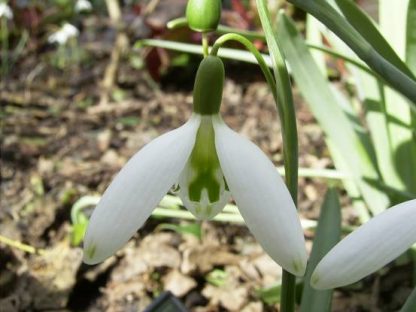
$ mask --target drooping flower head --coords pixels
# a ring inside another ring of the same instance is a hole
[[[51,43],[56,43],[59,45],[63,45],[67,43],[69,39],[76,37],[79,35],[79,31],[76,27],[69,23],[65,23],[62,27],[48,37],[48,42]]]
[[[232,130],[224,123],[219,114],[224,76],[223,62],[217,57],[207,56],[201,63],[197,73],[194,89],[194,111],[190,119],[186,124],[155,139],[144,147],[132,157],[115,178],[106,191],[91,217],[84,241],[84,262],[94,264],[104,260],[125,244],[128,240],[142,225],[166,193],[175,185],[179,185],[179,195],[184,205],[197,219],[204,220],[211,219],[221,211],[231,196],[235,200],[248,227],[268,254],[287,271],[300,276],[304,274],[307,257],[304,242],[303,232],[291,196],[282,179],[272,163],[258,147]]]
[[[6,2],[0,2],[0,18],[4,18],[9,20],[13,19],[13,13],[11,9],[7,4]]]
[[[416,199],[414,199],[397,205],[388,209],[360,227],[341,241],[320,261],[311,277],[311,285],[317,289],[326,289],[339,287],[351,284],[374,272],[393,260],[408,249],[412,244],[416,243]]]

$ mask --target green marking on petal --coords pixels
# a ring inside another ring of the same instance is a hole
[[[202,200],[202,194],[205,189],[208,193],[209,202],[215,202],[219,200],[220,196],[221,188],[217,173],[220,171],[220,165],[215,146],[215,135],[212,123],[212,119],[209,117],[207,118],[202,118],[200,127],[197,132],[195,145],[190,157],[190,165],[194,173],[189,185],[188,191],[190,200],[192,201],[199,202]]]
[[[212,116],[201,116],[201,123],[196,135],[195,144],[188,161],[179,179],[180,190],[179,194],[186,208],[199,219],[204,220],[211,219],[222,210],[230,197],[230,193],[226,186],[226,183],[221,168],[215,145],[215,134],[212,122]]]
[[[298,260],[293,261],[293,267],[294,271],[300,275],[304,273],[304,269],[303,262],[301,259],[296,259]]]
[[[92,259],[94,256],[96,252],[97,245],[95,244],[93,244],[89,246],[86,250],[86,254],[89,259]]]
[[[320,278],[318,278],[320,277],[316,275],[318,274],[314,274],[311,276],[311,280],[310,282],[312,286],[316,286],[316,285],[318,282]]]

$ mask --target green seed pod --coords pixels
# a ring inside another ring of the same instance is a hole
[[[219,111],[222,99],[222,95],[224,79],[224,68],[223,63],[219,57],[213,56],[207,56],[201,61],[196,75],[193,93],[193,108],[194,112],[203,115],[210,115],[217,114]]]
[[[220,20],[221,12],[221,0],[189,0],[187,6],[186,11],[186,15],[188,22],[189,27],[194,31],[203,32],[207,32],[216,30]]]

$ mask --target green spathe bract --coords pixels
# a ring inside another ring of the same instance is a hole
[[[221,0],[189,0],[187,6],[186,11],[186,15],[188,22],[189,27],[194,31],[203,32],[207,32],[216,30],[220,20],[221,14]]]
[[[219,57],[213,56],[206,56],[201,62],[197,72],[194,86],[193,95],[194,100],[193,107],[194,112],[203,115],[210,115],[217,114],[219,111],[221,103],[224,79],[224,68],[223,63]]]

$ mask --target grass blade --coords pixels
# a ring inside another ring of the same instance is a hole
[[[388,129],[391,142],[391,147],[394,157],[394,164],[398,175],[405,186],[404,188],[413,193],[416,193],[416,184],[414,172],[416,172],[416,147],[412,130],[415,126],[415,114],[410,110],[408,101],[387,86],[385,89]],[[406,49],[406,35],[407,1],[400,1],[380,0],[379,5],[380,29],[400,57],[405,57]],[[403,125],[393,121],[398,119]]]
[[[416,309],[416,288],[414,288],[407,300],[405,304],[400,311],[401,312],[414,312]]]
[[[285,170],[286,174],[285,179],[286,185],[297,208],[298,180],[298,143],[296,117],[295,112],[290,77],[286,65],[286,60],[281,49],[281,43],[275,35],[271,23],[266,0],[257,0],[256,3],[261,23],[264,31],[267,44],[272,61],[278,99],[276,104],[278,111],[282,128],[282,135],[284,151],[283,153]],[[283,269],[282,281],[281,300],[280,310],[283,312],[288,311],[294,311],[295,306],[296,286],[296,277]]]
[[[157,39],[145,39],[137,42],[135,45],[136,48],[140,48],[142,46],[147,46],[158,47],[172,50],[182,52],[186,52],[188,53],[202,55],[203,53],[201,45],[191,44],[172,41],[163,40]],[[225,58],[234,60],[238,60],[254,64],[257,64],[256,58],[249,52],[241,50],[221,47],[218,53],[218,57]],[[263,54],[262,56],[269,67],[272,67],[272,63],[269,55]]]
[[[337,98],[329,87],[326,79],[322,75],[313,60],[304,41],[296,29],[293,22],[289,20],[290,19],[282,14],[279,23],[279,34],[285,54],[291,66],[293,75],[298,86],[305,99],[306,99],[312,112],[325,132],[326,138],[344,159],[344,163],[348,165],[348,172],[351,172],[362,196],[373,214],[379,213],[388,207],[389,202],[387,196],[383,194],[363,180],[364,177],[380,178],[370,157],[371,153],[364,144],[355,130],[350,120],[338,104]]]
[[[413,79],[416,79],[412,73],[383,36],[376,27],[372,19],[351,0],[335,0],[338,6],[348,21],[371,45],[379,53],[387,60]],[[397,23],[396,19],[393,20]],[[397,6],[397,3],[393,4]]]
[[[416,0],[409,0],[408,8],[407,13],[406,38],[406,63],[411,71],[416,75]]]
[[[327,191],[321,210],[318,226],[315,233],[315,238],[313,242],[313,246],[308,265],[305,277],[304,286],[302,296],[301,307],[300,312],[321,312],[330,311],[333,290],[315,290],[310,285],[310,278],[317,264],[332,247],[339,241],[341,233],[341,209],[337,193],[335,189],[331,188]]]

